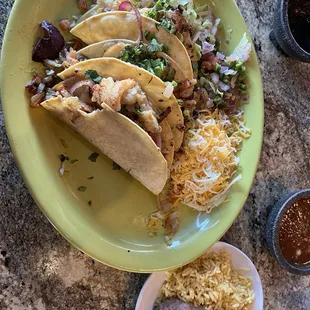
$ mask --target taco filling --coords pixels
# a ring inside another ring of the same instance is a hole
[[[157,146],[165,156],[170,151],[162,147],[164,146],[161,123],[165,121],[171,110],[163,111],[156,109],[148,99],[138,83],[132,79],[115,80],[110,77],[103,78],[94,70],[89,70],[82,76],[77,76],[66,79],[47,91],[45,100],[60,96],[64,98],[68,98],[73,96],[78,98],[80,103],[80,109],[86,113],[90,113],[94,111],[103,109],[120,113],[138,125],[151,136]]]

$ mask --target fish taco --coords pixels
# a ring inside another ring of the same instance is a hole
[[[161,80],[147,71],[135,66],[113,58],[102,58],[98,59],[91,59],[78,63],[63,71],[59,75],[60,78],[64,80],[75,75],[78,76],[86,73],[90,68],[94,68],[98,73],[100,75],[110,77],[114,79],[133,79],[140,85],[145,93],[147,93],[148,98],[156,109],[162,113],[169,124],[174,138],[174,146],[176,151],[181,147],[184,134],[184,118],[180,106],[172,93],[174,89],[169,89],[169,85],[165,85]]]
[[[163,94],[167,86],[161,80],[142,69],[112,58],[102,58],[85,61],[77,64],[60,73],[59,76],[63,81],[54,86],[46,95],[45,101],[41,103],[41,106],[63,121],[134,177],[155,194],[159,194],[165,186],[174,157],[176,139],[182,141],[182,131],[176,129],[181,135],[174,135],[173,126],[183,125],[183,118],[176,100],[172,94],[169,99]]]

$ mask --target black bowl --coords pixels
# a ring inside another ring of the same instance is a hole
[[[306,265],[295,265],[288,262],[284,257],[281,250],[279,243],[279,228],[283,215],[289,207],[293,205],[296,201],[302,198],[310,198],[310,189],[306,189],[295,192],[285,197],[277,203],[275,205],[272,209],[269,215],[267,220],[266,241],[270,252],[282,267],[292,273],[300,275],[310,275],[310,264]]]
[[[294,59],[304,62],[310,62],[310,54],[306,51],[298,44],[293,35],[289,24],[288,7],[289,1],[296,1],[294,0],[278,0],[277,6],[276,6],[273,24],[273,29],[270,34],[270,39],[283,50],[285,54]]]

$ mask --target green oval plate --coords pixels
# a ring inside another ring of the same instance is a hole
[[[31,69],[36,65],[30,61],[32,48],[38,35],[38,24],[45,19],[58,23],[60,19],[68,17],[77,12],[75,0],[34,1],[16,0],[6,31],[2,55],[1,83],[4,115],[8,137],[22,175],[38,206],[63,236],[79,249],[101,262],[119,269],[140,272],[150,272],[174,268],[185,264],[199,256],[225,233],[235,220],[247,198],[259,161],[263,129],[263,93],[260,72],[254,48],[249,66],[250,102],[245,108],[245,117],[247,124],[253,131],[252,137],[245,142],[240,157],[242,180],[232,188],[228,202],[209,215],[196,212],[185,207],[181,211],[180,230],[175,237],[171,247],[167,247],[162,235],[150,238],[143,224],[144,219],[156,208],[156,198],[141,185],[123,171],[112,170],[112,162],[101,154],[95,163],[87,158],[96,150],[71,130],[56,120],[42,109],[31,109],[28,105],[29,99],[24,90],[24,86],[31,76]],[[224,33],[229,33],[228,29],[233,28],[229,44],[224,43],[223,48],[226,52],[232,51],[247,30],[246,26],[233,0],[214,0],[215,13],[222,21]],[[70,172],[61,178],[58,173],[59,165],[59,155],[65,153],[73,160],[79,160],[74,164],[66,163],[66,167]]]

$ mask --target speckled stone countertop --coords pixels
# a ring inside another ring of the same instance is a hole
[[[287,58],[277,51],[268,38],[276,0],[237,0],[250,31],[260,60],[265,92],[265,125],[263,150],[260,164],[254,184],[244,209],[238,219],[225,236],[224,240],[238,247],[250,257],[256,266],[262,279],[265,297],[265,309],[276,310],[310,310],[310,276],[301,278],[290,274],[280,268],[269,255],[264,240],[267,211],[282,195],[297,189],[310,187],[310,65],[303,64]],[[33,309],[43,310],[62,309],[82,310],[87,309],[113,309],[118,310],[133,309],[139,292],[147,276],[118,271],[96,262],[74,248],[58,234],[36,206],[22,180],[17,168],[6,137],[2,112],[0,107],[0,275],[0,309],[12,309],[16,310]],[[8,17],[14,0],[0,0],[0,36],[1,42]]]

